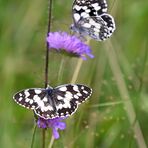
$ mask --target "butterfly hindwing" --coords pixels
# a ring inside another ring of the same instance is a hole
[[[84,18],[77,23],[77,28],[75,28],[76,32],[79,32],[76,29],[78,28],[80,32],[81,35],[84,36],[88,35],[93,38],[97,40],[102,40],[102,38],[107,31],[107,29],[104,22],[101,17],[91,17],[93,18],[86,17],[88,18]]]
[[[113,33],[115,29],[115,25],[114,18],[110,15],[106,13],[107,14],[102,14],[100,17],[104,20],[105,24],[110,32],[111,33]]]
[[[40,107],[35,109],[36,110],[34,110],[37,115],[45,119],[51,119],[57,117],[58,115],[56,111],[56,108],[55,107],[51,107],[51,105],[44,107],[44,109]]]

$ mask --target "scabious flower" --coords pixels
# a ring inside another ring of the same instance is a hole
[[[58,129],[63,130],[66,128],[66,124],[63,122],[60,121],[66,118],[61,118],[59,117],[52,119],[45,120],[45,119],[39,117],[37,123],[38,127],[41,128],[52,128],[52,133],[55,139],[58,139],[59,137]]]
[[[70,35],[65,32],[50,32],[47,37],[47,42],[49,46],[49,49],[56,49],[58,51],[66,53],[72,56],[80,57],[84,60],[86,60],[86,55],[90,57],[91,58],[93,58],[94,57],[91,52],[92,52],[89,46],[82,42],[80,39],[73,35]]]

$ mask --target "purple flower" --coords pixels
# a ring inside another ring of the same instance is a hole
[[[50,49],[53,48],[57,50],[57,51],[61,51],[66,53],[72,56],[80,57],[84,60],[86,60],[86,55],[90,57],[91,58],[95,57],[90,53],[92,52],[89,46],[82,42],[80,39],[73,35],[72,36],[68,34],[65,32],[50,32],[47,37],[47,42],[49,46]]]
[[[59,118],[59,117],[52,119],[45,120],[45,119],[39,117],[37,123],[38,127],[41,128],[52,128],[52,133],[55,139],[58,139],[59,137],[58,129],[63,130],[66,128],[66,124],[63,122],[60,121],[66,118]]]

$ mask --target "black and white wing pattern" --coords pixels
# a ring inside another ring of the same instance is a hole
[[[53,88],[49,87],[45,89],[41,88],[33,88],[27,89],[20,91],[13,96],[14,101],[18,104],[26,108],[34,110],[35,113],[39,116],[45,119],[50,119],[58,117],[64,117],[72,115],[77,109],[79,104],[80,104],[90,97],[92,92],[92,89],[84,85],[78,84],[67,84],[59,86],[55,88]]]
[[[72,24],[71,28],[73,31],[78,33],[82,35],[83,36],[89,36],[94,39],[100,41],[105,40],[111,36],[115,29],[115,24],[114,19],[111,15],[107,14],[107,5],[106,0],[75,0],[73,4],[72,12],[73,16],[74,24]]]

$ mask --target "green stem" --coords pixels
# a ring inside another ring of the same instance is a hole
[[[45,139],[46,129],[42,129],[42,148],[45,148]]]
[[[49,144],[48,148],[52,148],[54,141],[54,137],[52,135],[51,140]]]
[[[31,144],[31,148],[33,148],[33,147],[35,136],[37,125],[35,125],[33,131],[32,139]]]

